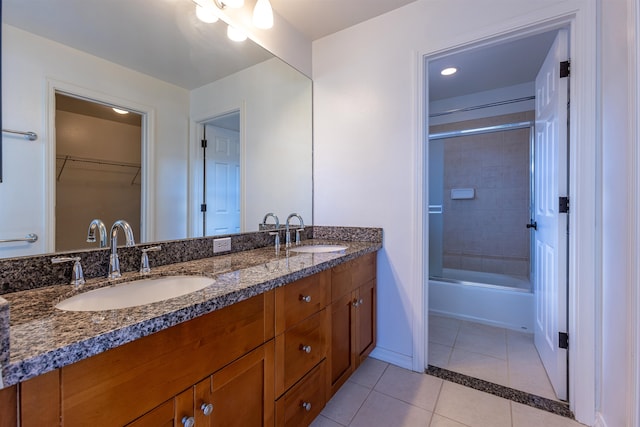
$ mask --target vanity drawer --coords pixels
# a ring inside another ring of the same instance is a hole
[[[314,368],[298,383],[294,386],[284,395],[276,401],[276,427],[293,426],[297,427],[304,426],[308,426],[319,414],[326,404],[325,387],[326,363],[324,359],[321,363]]]
[[[325,358],[327,351],[328,311],[324,309],[316,314],[306,319],[288,330],[283,334],[276,336],[275,342],[276,346],[276,396],[279,396],[304,376],[315,365]]]
[[[327,270],[276,289],[275,299],[276,297],[276,334],[280,334],[305,319],[324,308],[328,304],[330,288],[329,284],[330,276],[330,271]]]

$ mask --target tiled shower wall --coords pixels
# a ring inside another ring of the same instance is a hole
[[[530,143],[529,128],[446,139],[444,144],[443,257],[443,267],[520,276],[528,276],[530,268],[530,232],[525,226],[529,221],[529,187]],[[465,129],[531,120],[534,114],[530,112],[432,127],[431,132]],[[451,200],[452,188],[475,188],[475,198],[470,200]]]

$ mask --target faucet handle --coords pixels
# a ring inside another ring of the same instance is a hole
[[[81,264],[80,262],[81,258],[79,257],[55,257],[51,259],[51,263],[55,264],[67,262],[74,262],[73,268],[72,277],[70,284],[77,286],[84,285],[85,281]]]
[[[149,265],[148,252],[152,252],[159,251],[161,250],[161,246],[154,246],[152,247],[146,248],[141,250],[142,252],[140,267],[140,273],[144,274],[148,274],[151,270]]]

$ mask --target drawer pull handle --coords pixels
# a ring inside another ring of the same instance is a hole
[[[213,404],[211,403],[202,403],[201,407],[200,407],[202,411],[205,416],[209,416],[213,411]]]
[[[308,354],[311,353],[311,346],[309,345],[301,345],[300,348],[300,350]]]
[[[300,295],[300,301],[306,302],[307,303],[311,302],[311,296],[309,295],[305,295],[307,296]]]
[[[308,412],[310,411],[312,406],[310,402],[302,402],[301,406]]]
[[[194,427],[195,425],[195,421],[194,417],[190,417],[184,416],[181,421],[184,427]]]

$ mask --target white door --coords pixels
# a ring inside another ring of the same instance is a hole
[[[240,145],[238,132],[206,124],[206,133],[208,141],[206,168],[206,202],[207,206],[205,235],[218,235],[240,232]]]
[[[538,230],[534,232],[535,252],[535,296],[536,302],[535,343],[552,385],[558,398],[567,400],[567,350],[559,347],[559,332],[567,332],[567,214],[559,212],[559,197],[568,196],[567,127],[568,78],[560,78],[560,62],[568,60],[568,41],[566,31],[560,31],[536,79],[535,164],[535,218]]]

